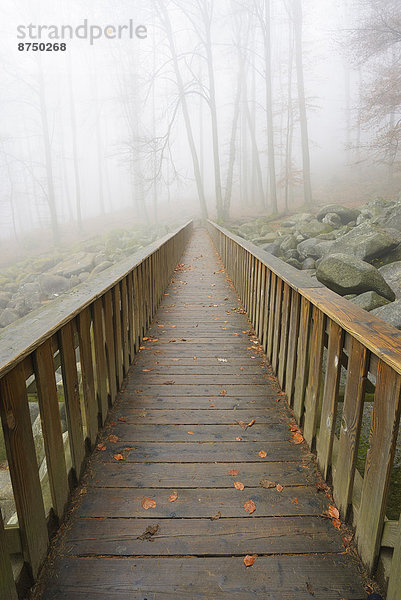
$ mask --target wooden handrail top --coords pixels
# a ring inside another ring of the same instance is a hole
[[[0,378],[35,350],[45,341],[50,338],[64,325],[70,321],[92,303],[108,291],[131,271],[178,233],[188,227],[192,221],[188,221],[181,227],[157,240],[128,258],[114,265],[67,293],[52,301],[48,305],[39,307],[6,328],[0,335]]]
[[[213,222],[208,222],[224,235],[255,256],[270,270],[314,305],[377,356],[394,369],[397,373],[401,374],[401,332],[390,324],[380,319],[329,289],[319,282],[256,246]]]

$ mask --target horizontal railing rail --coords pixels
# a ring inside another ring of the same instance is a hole
[[[100,274],[67,294],[5,329],[0,336],[0,411],[6,454],[15,504],[15,516],[4,523],[0,511],[0,599],[16,600],[20,581],[28,579],[30,583],[35,580],[47,552],[50,534],[62,519],[72,488],[81,475],[88,452],[94,447],[99,429],[103,425],[119,389],[167,286],[169,279],[183,252],[192,230],[192,221]],[[32,397],[38,402],[41,432],[44,448],[44,457],[38,465],[38,451],[31,424],[30,401]],[[62,417],[61,404],[66,415]],[[63,431],[63,418],[66,424]]]
[[[401,332],[328,289],[316,280],[209,220],[208,229],[225,267],[240,297],[281,386],[285,391],[298,426],[302,427],[304,439],[315,452],[322,474],[333,486],[334,497],[343,519],[351,522],[355,528],[355,538],[361,558],[372,574],[376,571],[379,559],[389,575],[388,600],[397,600],[401,586],[401,521],[386,519],[386,509],[399,428],[401,405]],[[363,415],[369,400],[372,412],[367,453],[363,468],[357,466]],[[344,388],[344,394],[339,403],[340,383]]]

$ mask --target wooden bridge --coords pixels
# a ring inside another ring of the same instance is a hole
[[[387,518],[386,509],[400,417],[401,365],[401,333],[332,292],[314,280],[209,221],[206,230],[187,225],[115,267],[95,279],[11,328],[0,339],[0,411],[17,513],[5,523],[0,517],[0,599],[11,600],[26,596],[26,588],[35,583],[31,598],[47,600],[135,600],[231,598],[363,600],[368,576],[376,574],[388,585],[387,600],[401,598],[401,525]],[[38,469],[28,401],[37,394],[46,458]],[[364,403],[373,402],[369,447],[363,471],[356,469]],[[67,427],[63,433],[56,380],[61,372]],[[340,379],[346,377],[344,398],[339,402]]]

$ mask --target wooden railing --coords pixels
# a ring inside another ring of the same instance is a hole
[[[88,281],[73,291],[4,330],[0,338],[0,411],[7,457],[15,502],[17,523],[12,526],[4,524],[0,514],[0,600],[16,600],[18,584],[28,575],[30,582],[35,579],[47,552],[50,533],[62,519],[72,487],[81,476],[87,454],[94,447],[99,429],[103,424],[136,352],[155,312],[172,273],[184,249],[192,228],[190,223]],[[38,400],[45,453],[45,465],[38,469],[27,391],[35,390]],[[56,374],[61,372],[67,431],[63,433],[59,409],[60,391],[56,383]]]
[[[305,440],[315,450],[322,474],[333,486],[334,497],[343,519],[351,522],[355,528],[355,538],[361,558],[372,574],[380,562],[390,576],[387,600],[399,600],[401,587],[401,522],[387,520],[386,508],[399,427],[401,404],[401,332],[328,289],[316,280],[209,221],[208,229],[225,267],[238,293],[291,406],[298,425],[302,426]],[[356,470],[364,406],[368,401],[373,402],[368,449],[364,469]],[[339,403],[339,384],[344,375],[346,380],[343,402]],[[367,385],[372,393],[367,395]]]

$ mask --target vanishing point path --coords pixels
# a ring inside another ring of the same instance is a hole
[[[180,600],[216,599],[361,600],[366,597],[357,560],[345,549],[341,535],[329,518],[321,517],[331,503],[324,490],[312,455],[291,429],[291,417],[286,401],[264,360],[257,341],[205,230],[196,229],[129,375],[108,420],[101,442],[91,459],[82,486],[78,489],[64,529],[59,533],[34,598],[45,600]],[[256,555],[254,565],[245,567],[244,556]]]

